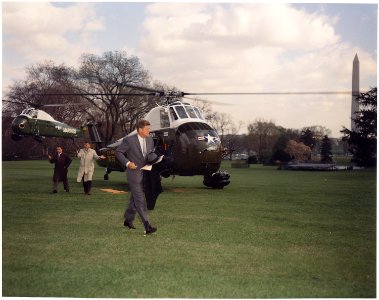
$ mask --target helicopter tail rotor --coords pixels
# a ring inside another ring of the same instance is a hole
[[[103,141],[97,128],[98,124],[95,123],[91,121],[87,122],[86,126],[88,130],[88,132],[90,136],[91,142],[97,144],[95,145],[99,148],[103,147],[103,145],[104,141]]]

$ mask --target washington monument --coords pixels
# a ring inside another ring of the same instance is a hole
[[[359,60],[357,54],[356,54],[353,61],[352,82],[352,94],[351,115],[351,131],[355,131],[356,128],[355,123],[353,119],[355,118],[356,114],[359,110],[359,104],[357,100],[357,98],[359,95]]]

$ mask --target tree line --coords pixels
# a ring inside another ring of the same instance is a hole
[[[339,148],[340,154],[352,154],[351,162],[360,167],[376,167],[377,161],[377,88],[373,87],[368,92],[360,93],[356,99],[359,104],[359,111],[355,112],[355,117],[353,120],[355,127],[352,131],[344,127],[341,131],[343,135],[342,139],[329,139],[330,130],[322,126],[317,126],[305,127],[301,131],[280,127],[271,122],[259,120],[254,123],[249,125],[249,132],[246,138],[247,148],[253,150],[257,156],[257,161],[264,163],[269,163],[294,161],[310,161],[316,156],[320,156],[317,160],[323,163],[329,163],[333,161],[332,145]]]
[[[39,108],[46,104],[62,104],[62,106],[43,108],[56,119],[76,127],[85,124],[89,119],[100,124],[99,129],[104,142],[110,142],[125,135],[133,130],[136,122],[155,106],[164,104],[165,97],[142,96],[130,95],[139,91],[134,87],[143,87],[148,92],[156,90],[164,91],[177,90],[177,88],[154,80],[136,56],[129,56],[125,51],[110,51],[100,55],[84,54],[79,58],[79,67],[69,67],[63,64],[57,65],[51,61],[37,64],[26,68],[26,75],[24,79],[14,81],[9,87],[4,99],[2,109],[3,159],[39,157],[50,149],[60,143],[69,151],[77,146],[71,142],[57,138],[46,139],[42,148],[33,139],[24,139],[17,143],[10,139],[12,120],[26,107]],[[243,123],[234,124],[230,115],[213,111],[210,103],[199,99],[194,102],[203,112],[207,121],[215,128],[220,136],[227,157],[232,159],[233,153],[242,152],[256,157],[261,163],[286,162],[292,160],[309,160],[317,154],[324,153],[326,162],[330,160],[331,152],[330,130],[320,125],[307,127],[300,130],[283,128],[270,121],[259,119],[248,125],[248,134],[238,135]],[[376,114],[376,87],[374,96],[372,91],[360,96],[363,109],[357,122],[359,133],[354,133],[345,128],[341,131],[345,136],[338,146],[344,154],[349,151],[355,155],[370,155],[374,148],[372,142],[368,143],[369,151],[351,145],[364,142],[359,138],[366,134],[366,139],[377,139],[371,127],[367,125],[367,119]],[[354,162],[368,165],[355,157]]]
[[[243,135],[236,136],[230,135],[224,137],[225,145],[229,145],[228,150],[229,159],[233,158],[235,153],[245,153],[253,163],[273,164],[284,163],[291,161],[315,161],[330,162],[332,158],[332,148],[334,148],[334,152],[343,155],[347,155],[347,144],[339,139],[333,139],[329,138],[330,130],[322,126],[315,126],[305,127],[301,129],[290,129],[278,126],[272,121],[268,121],[260,119],[248,125],[248,133]]]

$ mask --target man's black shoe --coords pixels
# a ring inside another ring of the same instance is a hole
[[[124,226],[129,228],[130,229],[136,229],[136,228],[132,223],[125,220],[124,222]]]
[[[57,193],[57,190],[53,190],[52,194],[53,193]]]
[[[157,231],[157,228],[149,226],[146,230],[146,232],[145,230],[146,235],[151,234]]]

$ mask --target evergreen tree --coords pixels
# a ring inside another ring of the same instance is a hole
[[[344,134],[343,141],[347,141],[349,146],[349,150],[353,155],[352,162],[355,162],[358,166],[365,167],[369,167],[376,166],[377,140],[377,88],[375,87],[370,90],[369,92],[360,94],[357,99],[359,103],[360,110],[357,114],[357,116],[354,120],[356,127],[354,131],[349,130],[345,128],[340,132]]]
[[[327,135],[326,134],[322,140],[321,147],[321,162],[326,163],[330,163],[333,161],[332,158],[332,147],[331,142]]]
[[[314,136],[314,133],[308,128],[304,129],[303,129],[301,133],[300,140],[302,142],[307,146],[308,146],[312,149],[314,148],[316,144],[316,140]]]

